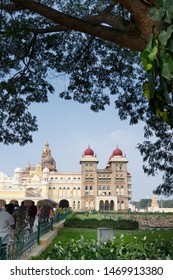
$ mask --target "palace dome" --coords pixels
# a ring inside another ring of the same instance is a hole
[[[122,156],[123,154],[122,150],[121,150],[117,147],[113,152],[112,156]]]
[[[21,173],[22,171],[23,170],[19,167],[17,167],[14,171],[14,173]]]
[[[84,156],[94,156],[94,152],[89,146],[84,152]]]
[[[44,163],[53,164],[54,162],[54,160],[52,156],[49,155],[45,157],[44,162]]]

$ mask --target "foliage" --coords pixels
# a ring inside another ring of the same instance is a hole
[[[128,230],[134,230],[139,228],[139,223],[136,221],[134,221],[125,219],[123,220],[119,220],[115,222],[115,229]]]
[[[134,228],[137,225],[135,221],[139,224],[139,228],[167,228],[173,228],[173,213],[171,212],[127,212],[129,213],[125,212],[124,213],[120,212],[102,212],[97,214],[97,216],[94,214],[90,214],[89,217],[86,217],[85,214],[80,214],[78,213],[73,216],[73,218],[79,218],[76,223],[76,227],[80,219],[82,220],[86,220],[87,224],[87,220],[92,218],[97,219],[100,221],[106,220],[121,221],[127,220],[127,226],[129,222],[131,225],[131,229],[134,224]],[[135,222],[131,224],[129,221],[133,221]],[[108,224],[104,226],[108,228]],[[82,223],[85,225],[84,221]],[[94,224],[93,227],[94,229]]]
[[[170,0],[137,0],[133,2],[128,0],[111,1],[105,0],[79,1],[48,0],[40,1],[2,0],[0,4],[1,11],[0,16],[0,61],[1,65],[0,74],[0,89],[1,93],[0,108],[0,142],[7,144],[16,143],[24,144],[32,141],[32,133],[38,129],[36,119],[28,110],[33,102],[48,102],[48,95],[55,92],[50,77],[54,78],[65,74],[69,81],[68,87],[59,93],[59,97],[72,100],[82,103],[89,103],[91,109],[97,112],[106,108],[111,102],[115,102],[115,107],[118,111],[121,120],[128,119],[130,124],[137,124],[140,120],[145,123],[144,132],[145,142],[137,146],[144,159],[144,171],[150,175],[154,175],[158,172],[163,171],[163,184],[159,186],[157,193],[173,194],[173,175],[172,113],[172,9]],[[143,65],[141,65],[140,54],[144,50],[142,57]],[[150,15],[150,8],[153,7],[152,14],[153,20]],[[148,43],[153,31],[152,40]],[[144,96],[142,85],[144,85]]]
[[[125,235],[121,234],[120,238],[118,240],[110,241],[99,243],[95,240],[86,240],[82,237],[77,241],[73,239],[67,242],[66,246],[62,246],[60,241],[56,243],[53,249],[47,250],[46,254],[33,259],[40,259],[63,260],[79,260],[83,259],[88,260],[143,260],[149,259],[151,260],[166,259],[173,259],[173,243],[172,245],[173,239],[166,241],[160,238],[153,241],[152,242],[148,241],[146,236],[139,240],[133,234],[133,241],[126,242]]]
[[[158,186],[155,192],[157,195],[163,194],[168,196],[173,194],[173,164],[172,166],[173,158],[173,134],[171,129],[166,124],[159,121],[158,122],[151,119],[147,121],[147,125],[144,128],[144,135],[146,139],[142,144],[138,144],[137,146],[140,152],[143,157],[144,164],[143,166],[144,172],[148,174],[153,176],[159,172],[163,173],[163,183]],[[154,138],[155,135],[155,140]]]
[[[99,220],[95,218],[80,219],[81,218],[73,217],[75,218],[67,219],[66,220],[64,224],[65,227],[82,228],[98,228],[105,227],[117,229],[124,229],[128,230],[137,229],[139,226],[138,222],[130,220],[124,219],[120,219],[116,221],[112,219],[103,219]]]
[[[152,200],[150,199],[141,199],[141,200],[137,202],[133,202],[133,206],[134,204],[136,208],[139,209],[146,209],[151,206],[151,204]]]
[[[158,200],[159,207],[164,208],[173,208],[173,200],[172,199],[170,200]]]
[[[131,203],[138,209],[146,209],[146,208],[151,206],[151,201],[153,200],[149,199],[142,199],[139,201],[132,201]],[[160,208],[173,208],[173,201],[172,199],[168,200],[162,199],[161,200],[157,200],[158,203]]]
[[[159,0],[159,8],[155,7],[151,9],[151,15],[153,20],[159,22],[162,27],[162,29],[158,35],[153,26],[153,32],[150,40],[145,50],[142,54],[141,57],[144,69],[148,74],[148,81],[143,84],[144,94],[149,101],[150,107],[151,109],[157,117],[162,119],[168,123],[173,127],[173,109],[172,105],[173,81],[173,35],[172,37],[173,29],[173,12],[172,1],[168,0]]]

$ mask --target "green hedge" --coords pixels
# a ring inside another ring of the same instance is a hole
[[[106,227],[116,229],[120,229],[133,230],[138,229],[139,225],[137,221],[127,220],[121,220],[115,221],[111,219],[106,219],[98,220],[94,218],[88,219],[83,220],[79,218],[72,217],[67,219],[66,220],[64,224],[65,227],[82,228],[95,228]]]

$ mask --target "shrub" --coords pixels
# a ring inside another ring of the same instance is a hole
[[[57,243],[54,248],[47,252],[47,254],[43,256],[36,257],[33,259],[39,259],[62,260],[122,260],[146,260],[173,259],[173,246],[172,241],[168,241],[167,247],[166,251],[164,241],[160,240],[156,240],[155,242],[151,243],[149,242],[139,241],[135,243],[125,243],[123,237],[119,243],[115,241],[110,241],[99,243],[95,240],[86,241],[82,238],[76,241],[72,240],[67,243],[65,247],[62,247],[61,242]]]
[[[139,228],[139,223],[137,221],[129,220],[119,220],[115,221],[115,228],[117,229],[130,230],[134,230]]]
[[[137,221],[127,220],[121,220],[115,221],[111,219],[104,219],[100,220],[93,218],[88,218],[84,220],[80,219],[81,218],[71,217],[73,218],[67,218],[64,224],[65,227],[82,228],[93,228],[93,229],[102,227],[106,227],[116,229],[120,229],[133,230],[138,228],[139,226],[138,222]]]
[[[83,220],[79,218],[73,217],[75,218],[68,219],[65,221],[64,226],[66,227],[81,228],[97,228],[99,226],[99,222],[98,220],[93,218],[94,219],[89,219]]]

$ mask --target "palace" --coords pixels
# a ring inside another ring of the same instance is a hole
[[[18,167],[14,171],[13,177],[9,177],[0,171],[0,206],[6,203],[18,201],[19,205],[22,201],[29,201],[33,200],[37,205],[41,201],[45,201],[62,208],[71,207],[74,211],[87,210],[97,210],[110,211],[127,212],[129,208],[128,202],[131,198],[132,194],[131,183],[131,175],[127,170],[127,161],[126,157],[118,147],[113,151],[104,169],[98,169],[98,160],[93,150],[89,146],[84,152],[81,159],[80,159],[81,171],[76,173],[72,172],[61,172],[56,169],[56,163],[53,157],[47,141],[42,152],[41,163],[35,166],[28,164],[24,170]]]

